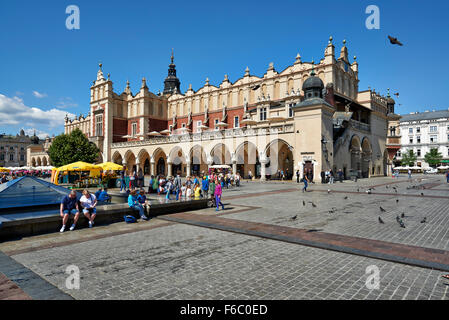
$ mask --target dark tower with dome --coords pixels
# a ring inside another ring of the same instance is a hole
[[[174,63],[174,56],[173,51],[172,49],[171,62],[169,66],[168,75],[165,80],[164,83],[164,87],[163,94],[172,94],[176,91],[175,90],[179,93],[181,93],[180,86],[180,81],[177,77],[176,72],[176,66]]]

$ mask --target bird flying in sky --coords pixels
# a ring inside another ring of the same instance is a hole
[[[403,46],[403,44],[399,41],[397,40],[399,39],[389,36],[388,37],[389,39],[391,44],[396,45]]]

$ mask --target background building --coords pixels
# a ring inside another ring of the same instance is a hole
[[[191,85],[185,93],[180,91],[180,81],[177,76],[173,53],[162,93],[154,94],[149,91],[144,77],[139,91],[133,95],[128,82],[124,91],[119,94],[114,92],[110,76],[104,77],[101,64],[91,88],[90,114],[74,120],[66,119],[65,132],[69,133],[74,127],[80,128],[102,151],[102,160],[126,164],[130,171],[143,170],[145,174],[188,175],[206,170],[213,165],[230,165],[233,172],[237,172],[246,177],[250,170],[255,176],[274,177],[280,170],[291,178],[298,169],[302,178],[305,173],[318,178],[322,169],[342,169],[347,177],[351,171],[362,177],[388,174],[389,159],[386,144],[388,124],[394,112],[394,100],[380,95],[373,90],[358,91],[359,78],[358,63],[355,56],[350,62],[345,40],[337,58],[331,37],[324,51],[324,57],[318,62],[304,62],[298,53],[293,64],[278,72],[272,62],[263,76],[254,76],[247,67],[242,77],[232,83],[226,74],[220,85],[212,85],[207,78],[204,86],[194,91]]]
[[[0,134],[0,167],[19,167],[27,165],[27,147],[32,144],[39,145],[40,142],[38,137],[35,135],[31,137],[25,134],[24,130],[21,130],[20,133],[15,136]]]
[[[443,158],[442,163],[449,164],[449,110],[441,110],[439,111],[434,111],[416,112],[404,115],[402,115],[399,124],[399,130],[401,133],[401,149],[396,153],[396,158],[399,164],[403,154],[412,149],[417,157],[416,165],[422,167],[429,167],[428,163],[425,162],[424,157],[432,148],[436,148],[442,154]]]

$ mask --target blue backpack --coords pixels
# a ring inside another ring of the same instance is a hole
[[[137,221],[135,217],[131,215],[125,215],[124,218],[125,222],[128,223],[136,223]]]

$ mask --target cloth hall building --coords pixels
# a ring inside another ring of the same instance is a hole
[[[173,54],[162,93],[155,94],[149,91],[144,77],[139,92],[131,93],[129,82],[122,93],[115,92],[109,75],[105,79],[101,65],[91,89],[90,111],[88,116],[65,120],[65,134],[79,127],[101,150],[101,161],[111,161],[126,165],[130,171],[141,170],[147,175],[163,174],[170,176],[178,173],[185,176],[199,173],[214,165],[229,165],[233,173],[238,172],[246,178],[249,172],[263,180],[272,177],[281,171],[292,179],[298,169],[302,178],[305,173],[317,180],[322,170],[342,169],[346,177],[353,171],[361,177],[388,175],[390,162],[386,143],[388,122],[394,114],[394,100],[380,95],[373,90],[359,91],[359,66],[355,56],[350,62],[345,40],[338,55],[331,37],[324,49],[324,56],[318,63],[302,61],[299,53],[291,65],[279,72],[271,62],[263,76],[252,75],[248,67],[240,78],[232,83],[226,74],[220,84],[214,85],[207,79],[202,87],[195,91],[190,84],[187,92],[181,92],[179,79],[176,73]]]

